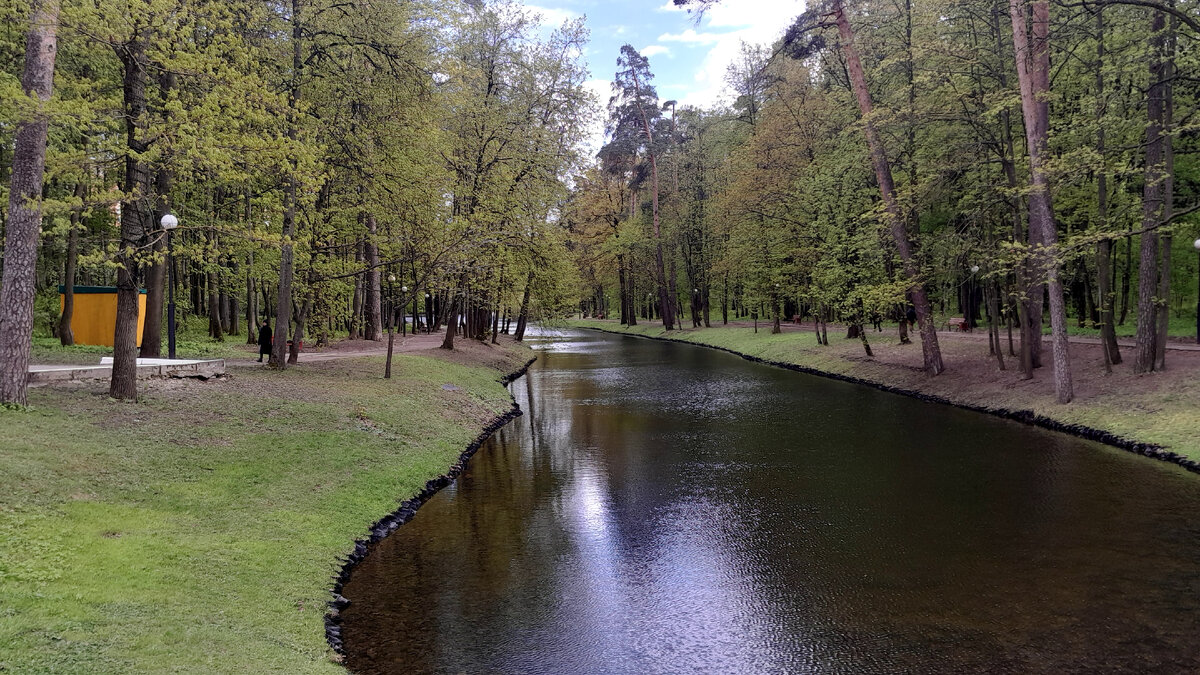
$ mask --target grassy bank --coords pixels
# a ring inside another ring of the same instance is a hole
[[[511,408],[511,398],[497,378],[522,366],[530,354],[523,347],[465,344],[461,351],[397,355],[391,380],[383,380],[381,357],[307,364],[281,373],[239,368],[226,381],[157,383],[135,404],[114,402],[103,395],[104,387],[31,390],[31,409],[0,412],[0,672],[340,672],[325,642],[323,618],[338,560],[369,525],[448,468],[484,425]]]
[[[1099,346],[1071,344],[1076,400],[1067,406],[1055,403],[1048,344],[1046,351],[1047,366],[1037,370],[1033,380],[1021,380],[1017,362],[1009,357],[1006,371],[1000,371],[985,341],[948,336],[939,341],[949,371],[937,377],[927,377],[921,369],[922,358],[920,344],[900,345],[894,331],[868,332],[875,357],[867,358],[858,339],[847,340],[830,332],[830,347],[818,345],[811,328],[789,328],[779,335],[769,334],[770,324],[761,325],[758,333],[747,327],[720,327],[679,330],[666,333],[660,324],[647,323],[625,328],[612,320],[574,320],[569,324],[651,337],[664,337],[724,348],[741,354],[938,396],[960,404],[1016,411],[1028,410],[1065,424],[1086,426],[1139,442],[1159,445],[1190,459],[1200,461],[1200,384],[1200,352],[1169,352],[1168,371],[1141,376],[1133,374],[1128,363],[1114,367],[1113,375],[1105,375]]]

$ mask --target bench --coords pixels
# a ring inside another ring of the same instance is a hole
[[[965,318],[961,317],[949,318],[948,327],[951,332],[957,331],[958,332],[969,332],[970,328]]]

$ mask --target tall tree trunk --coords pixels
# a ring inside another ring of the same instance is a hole
[[[989,290],[985,290],[986,300],[988,305],[989,323],[988,327],[991,341],[994,346],[994,352],[999,370],[1006,371],[999,329],[999,282],[993,279]]]
[[[1163,77],[1166,81],[1163,90],[1163,146],[1164,162],[1163,185],[1162,222],[1169,222],[1173,214],[1173,189],[1174,167],[1173,132],[1174,103],[1173,96],[1175,71],[1176,19],[1172,16],[1169,20],[1164,49]],[[1166,370],[1165,358],[1169,324],[1172,262],[1171,258],[1173,237],[1170,229],[1165,229],[1160,237],[1161,251],[1161,265],[1159,273],[1158,310],[1156,336],[1156,370]]]
[[[245,320],[247,327],[247,344],[256,344],[257,340],[257,332],[259,325],[257,306],[257,295],[254,276],[253,278],[252,273],[254,264],[253,259],[253,251],[248,256],[248,263],[246,267],[246,289]]]
[[[446,304],[447,306],[445,314],[446,333],[443,342],[440,346],[442,349],[453,350],[455,334],[457,329],[457,317],[459,292],[454,291]]]
[[[524,336],[527,325],[530,299],[531,295],[532,283],[534,279],[534,271],[531,269],[528,274],[515,330],[514,339],[519,342],[523,341]]]
[[[867,357],[873,357],[873,353],[868,340],[866,333],[861,324],[857,324],[857,334],[863,347],[865,353]]]
[[[60,341],[63,346],[70,346],[74,344],[72,324],[74,300],[74,288],[76,281],[79,230],[81,223],[87,189],[85,182],[81,180],[75,185],[74,196],[79,203],[72,206],[70,221],[70,227],[67,238],[67,248],[64,275],[63,309],[59,321],[59,333]]]
[[[660,312],[665,330],[672,330],[674,326],[674,313],[671,303],[667,281],[660,225],[659,202],[659,179],[656,154],[653,149],[654,140],[652,131],[645,111],[639,103],[638,109],[643,121],[643,127],[646,138],[651,168],[652,190],[652,222],[655,245],[656,280],[658,287],[658,292]],[[635,89],[640,90],[640,85],[635,70],[633,70]]]
[[[1041,366],[1042,337],[1041,333],[1044,284],[1035,275],[1032,261],[1026,260],[1017,267],[1015,274],[1016,285],[1025,296],[1016,300],[1021,340],[1021,356],[1020,361],[1023,379],[1033,379],[1033,369]],[[1006,106],[1000,110],[1001,154],[1001,163],[1008,189],[1012,194],[1009,201],[1013,227],[1013,243],[1026,241],[1026,228],[1022,212],[1022,199],[1018,195],[1020,188],[1017,178],[1016,165],[1016,154],[1010,109]],[[1004,59],[1005,50],[999,1],[993,3],[992,10],[995,27],[995,54],[998,59]],[[1006,73],[1001,69],[997,75],[1001,86],[1007,89],[1008,85]],[[1028,241],[1032,246],[1037,235],[1033,232],[1028,232]]]
[[[208,298],[207,302],[209,323],[209,336],[217,341],[223,341],[223,333],[221,316],[222,310],[220,300],[219,283],[217,271],[210,271],[207,276],[208,282]]]
[[[1129,307],[1130,290],[1132,271],[1132,236],[1125,236],[1125,249],[1124,262],[1122,270],[1121,295],[1121,304],[1120,315],[1117,324],[1122,326],[1126,323]]]
[[[227,296],[228,307],[229,327],[227,331],[229,335],[239,335],[239,315],[240,313],[238,293],[230,291]],[[229,266],[231,278],[236,280],[239,276],[238,271],[238,267],[235,260],[231,260]]]
[[[288,351],[288,357],[287,361],[289,365],[294,365],[298,363],[298,355],[301,349],[302,343],[305,336],[306,325],[314,302],[314,291],[310,290],[296,318],[296,324],[292,336],[290,344],[285,345]]]
[[[939,375],[945,368],[941,355],[931,307],[907,233],[897,199],[893,180],[885,149],[872,121],[872,104],[859,54],[854,42],[854,35],[841,0],[834,0],[832,6],[841,39],[841,48],[846,60],[852,86],[859,105],[870,156],[884,203],[890,230],[902,262],[916,314],[921,335],[924,367],[929,375]]]
[[[727,325],[729,320],[728,311],[729,310],[728,273],[725,273],[722,294],[722,324]]]
[[[627,295],[627,289],[624,256],[623,254],[617,254],[620,303],[620,323],[626,326],[629,322],[629,299]]]
[[[365,339],[373,341],[381,341],[383,330],[382,322],[381,279],[379,264],[378,246],[376,240],[378,229],[375,215],[368,213],[366,219],[368,236],[364,248],[367,270],[365,275],[366,317],[365,324],[366,328]]]
[[[384,379],[391,379],[392,360],[394,347],[394,340],[395,332],[392,326],[391,322],[389,322],[389,326],[387,331],[388,335],[387,346],[387,352],[385,364]]]
[[[284,193],[284,218],[282,235],[275,332],[269,363],[271,367],[283,369],[287,366],[286,344],[292,311],[292,290],[294,271],[294,242],[296,226],[298,187],[298,158],[293,155],[289,160],[290,165]],[[303,25],[301,19],[303,0],[291,0],[292,77],[289,92],[288,123],[287,137],[294,143],[298,140],[299,107],[303,69],[302,49]]]
[[[499,325],[500,313],[500,294],[504,284],[503,273],[502,269],[499,285],[496,290],[496,294],[491,329],[491,340],[492,344],[498,344]]]
[[[121,240],[118,255],[116,327],[114,333],[113,363],[110,384],[110,396],[119,399],[136,399],[138,334],[140,264],[137,254],[145,242],[153,212],[149,197],[149,170],[141,158],[147,147],[139,132],[146,121],[145,85],[147,80],[146,37],[136,33],[130,41],[115,48],[124,67],[124,104],[126,119],[126,154],[120,229]]]
[[[162,327],[167,263],[165,251],[166,233],[159,228],[162,216],[169,212],[169,198],[172,181],[171,169],[164,162],[158,167],[155,177],[155,189],[156,195],[155,208],[151,228],[160,234],[154,237],[153,250],[153,261],[147,269],[146,282],[146,314],[139,356],[147,358],[161,358]],[[164,69],[158,79],[163,101],[167,100],[169,93],[175,86],[175,74]],[[164,109],[163,117],[166,122],[168,115]]]
[[[671,247],[672,252],[670,259],[668,283],[668,287],[670,306],[674,313],[673,324],[676,318],[681,327],[683,318],[682,311],[678,298],[677,285],[677,279],[676,256],[674,250],[674,246]]]
[[[33,118],[18,123],[16,131],[5,237],[3,274],[0,283],[0,403],[26,405],[28,373],[32,339],[38,239],[40,233],[44,169],[49,117],[40,110]],[[25,60],[21,83],[22,90],[44,104],[51,98],[56,53],[59,6],[58,0],[34,0],[31,5],[30,29],[26,37]]]
[[[351,314],[348,327],[348,339],[355,340],[360,338],[361,317],[363,313],[364,275],[356,275],[351,304]],[[355,264],[356,268],[364,263],[363,242],[358,242],[355,246]]]
[[[1048,179],[1044,165],[1044,157],[1048,149],[1049,111],[1047,97],[1049,93],[1049,6],[1047,0],[1010,0],[1010,14],[1013,27],[1017,69],[1030,160],[1031,184],[1029,199],[1029,227],[1034,245],[1034,257],[1040,273],[1046,276],[1050,305],[1056,398],[1059,403],[1069,403],[1074,396],[1066,330],[1066,311],[1057,258],[1058,242],[1057,229],[1054,219]],[[1032,7],[1032,40],[1027,33],[1025,11],[1027,5]]]
[[[634,272],[634,258],[631,254],[627,264],[628,268],[626,281],[628,297],[627,303],[628,315],[628,325],[633,326],[637,325],[637,317],[638,309],[641,304],[637,296],[636,281],[636,275]]]
[[[1105,54],[1103,4],[1096,7],[1096,28],[1097,50],[1095,71],[1096,89],[1096,115],[1097,131],[1096,147],[1102,167],[1097,177],[1097,224],[1103,233],[1108,230],[1108,194],[1106,156],[1106,138],[1103,117],[1105,112],[1103,66]],[[1111,365],[1120,364],[1122,360],[1115,333],[1114,318],[1114,295],[1111,269],[1112,251],[1112,240],[1103,237],[1098,243],[1096,253],[1098,294],[1100,309],[1101,336],[1106,370],[1111,371]]]
[[[1141,373],[1153,371],[1156,365],[1157,335],[1157,307],[1154,300],[1158,290],[1160,246],[1158,227],[1162,221],[1165,209],[1165,116],[1165,74],[1164,55],[1166,47],[1165,20],[1163,12],[1153,11],[1152,18],[1151,58],[1149,64],[1150,85],[1147,102],[1148,124],[1146,128],[1146,142],[1143,195],[1143,209],[1139,277],[1134,372]]]

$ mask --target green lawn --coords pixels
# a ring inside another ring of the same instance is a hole
[[[514,370],[529,356],[524,347],[476,348],[466,355],[397,355],[392,380],[382,380],[382,358],[320,362],[281,372],[239,369],[227,381],[158,383],[136,405],[108,400],[101,388],[33,389],[29,410],[0,412],[0,672],[340,672],[324,639],[323,616],[337,562],[370,525],[446,469],[489,421],[510,408],[511,397],[497,381],[502,372]]]

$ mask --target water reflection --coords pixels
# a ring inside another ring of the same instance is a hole
[[[544,673],[1161,671],[1184,672],[1200,668],[1200,515],[1200,486],[1193,475],[1128,454],[1011,423],[850,385],[764,367],[712,350],[620,337],[571,334],[541,339],[542,360],[511,389],[527,414],[501,431],[478,453],[457,483],[430,501],[411,522],[375,549],[347,585],[344,636],[352,670],[373,673],[452,672]]]

